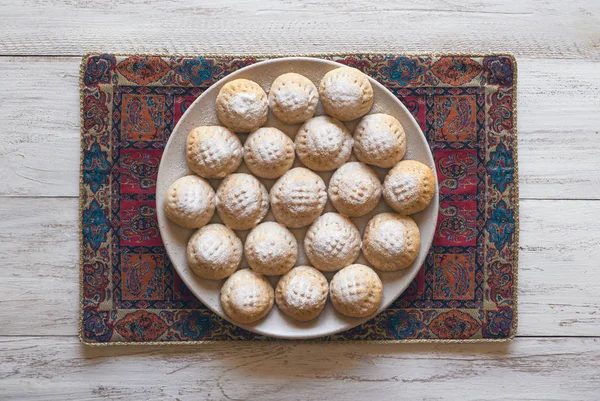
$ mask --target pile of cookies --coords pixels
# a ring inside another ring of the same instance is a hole
[[[275,303],[284,314],[299,321],[309,321],[319,316],[329,296],[337,312],[350,317],[366,317],[376,312],[382,300],[383,286],[378,274],[369,266],[355,263],[361,251],[368,262],[379,271],[392,271],[407,268],[417,257],[420,247],[419,228],[410,215],[427,208],[435,192],[435,177],[429,167],[417,161],[403,160],[407,147],[404,129],[396,118],[385,114],[368,114],[373,105],[374,93],[369,79],[355,68],[341,67],[329,72],[323,77],[318,88],[308,78],[296,73],[283,74],[274,80],[268,94],[255,81],[236,79],[225,84],[219,92],[215,107],[222,126],[203,126],[193,129],[188,136],[186,146],[186,162],[195,174],[180,178],[168,188],[164,208],[171,222],[195,230],[187,245],[187,259],[190,269],[201,278],[212,280],[226,279],[221,289],[221,303],[226,314],[233,320],[242,323],[254,322],[266,316]],[[367,215],[376,208],[382,198],[396,213],[377,213],[366,224],[362,237],[352,219]],[[301,124],[293,140],[275,127],[265,127],[269,111],[284,124]],[[298,266],[299,244],[291,229],[309,226],[301,244],[311,266]],[[372,167],[388,169],[383,185]],[[342,122],[361,119],[352,134]],[[318,172],[334,171],[327,185]],[[266,276],[281,276],[275,290]],[[269,192],[258,178],[275,181]],[[243,243],[235,231],[251,230]],[[252,174],[236,173],[243,161]],[[315,117],[319,100],[327,115]],[[324,213],[328,199],[337,212]],[[207,179],[220,179],[216,192]],[[223,224],[209,224],[215,212]],[[263,222],[270,208],[275,221]],[[250,269],[239,269],[244,255]],[[243,145],[237,133],[249,133]],[[329,283],[323,272],[336,272]],[[296,157],[304,167],[292,168]]]

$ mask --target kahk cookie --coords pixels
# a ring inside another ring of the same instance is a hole
[[[416,213],[425,209],[431,201],[435,192],[435,180],[432,169],[422,163],[412,160],[407,160],[399,163],[389,171],[384,181],[384,186],[383,195],[386,202],[389,206],[397,212],[404,215],[408,215]]]
[[[233,320],[242,323],[251,323],[259,320],[266,316],[272,308],[274,303],[274,291],[269,281],[263,276],[249,269],[244,269],[238,271],[229,277],[222,286],[220,296],[221,300],[221,304],[225,313]]]
[[[418,255],[420,247],[420,237],[419,228],[412,218],[394,213],[384,213],[374,216],[367,224],[363,236],[362,250],[365,257],[376,269],[387,271],[392,271],[404,269],[411,265]]]
[[[314,319],[320,314],[326,303],[328,292],[328,283],[326,278],[321,272],[314,268],[309,266],[299,266],[294,268],[280,279],[275,290],[276,303],[280,310],[286,315],[298,321],[309,321]]]
[[[276,222],[264,222],[255,227],[247,236],[244,247],[246,260],[252,269],[258,273],[270,276],[285,274],[293,267],[297,260],[298,256],[298,246],[297,241],[291,231],[281,224]]]
[[[202,126],[194,129],[190,132],[187,138],[186,151],[186,157],[187,163],[191,170],[197,174],[205,178],[222,178],[236,170],[240,166],[242,159],[242,145],[238,137],[227,128],[219,126]]]
[[[229,227],[235,230],[246,230],[255,227],[267,214],[269,205],[268,198],[268,193],[265,187],[258,179],[251,175],[242,173],[233,174],[223,179],[216,192],[216,208],[219,218]]]
[[[198,230],[193,234],[188,243],[187,248],[187,261],[190,268],[194,273],[202,278],[215,280],[222,279],[231,275],[237,269],[241,262],[243,250],[241,241],[230,228],[220,224],[209,224]]]
[[[353,317],[365,317],[371,315],[376,312],[382,300],[383,286],[381,280],[375,271],[365,265],[359,264],[355,264],[346,267],[335,274],[330,284],[330,295],[334,308],[339,312],[346,316]]]
[[[404,157],[406,150],[406,139],[404,130],[398,119],[386,114],[372,114],[363,117],[355,129],[354,134],[354,151],[357,158],[364,163],[384,168],[390,168],[400,161]]]
[[[351,264],[358,258],[361,245],[360,234],[358,230],[351,220],[337,213],[326,213],[318,218],[310,227],[307,232],[304,241],[304,248],[306,255],[312,264],[318,269],[324,271],[335,271]]]
[[[274,216],[277,221],[286,226],[292,228],[296,228],[303,227],[312,223],[324,210],[327,200],[326,186],[322,178],[313,172],[305,168],[299,167],[290,170],[277,180],[273,186],[270,193],[271,208]]]
[[[321,80],[319,88],[319,95],[322,103],[327,114],[341,121],[350,121],[361,117],[368,113],[373,104],[373,89],[367,76],[355,68],[347,67],[341,67],[328,72]]]
[[[377,205],[381,197],[382,191],[382,185],[374,170],[370,167],[363,163],[357,162],[351,162],[343,165],[333,174],[330,180],[328,190],[329,199],[338,212],[344,215],[352,217],[362,216],[372,211]]]
[[[244,159],[247,166],[253,174],[263,178],[271,179],[278,178],[291,168],[295,158],[294,143],[288,136],[278,129],[270,127],[264,127],[256,130],[249,135],[244,145]]]
[[[217,116],[223,125],[236,132],[249,132],[258,128],[266,123],[268,116],[268,105],[267,96],[263,89],[255,82],[245,79],[236,79],[225,84],[220,90],[216,100],[216,110]]]
[[[353,141],[351,134],[341,122],[327,116],[319,116],[306,121],[300,128],[295,138],[296,151],[299,159],[305,166],[313,170],[320,171],[328,171],[338,168],[348,160],[351,154]]]
[[[171,184],[167,191],[164,206],[165,213],[170,220],[183,227],[188,228],[199,228],[207,224],[214,214],[215,208],[215,192],[207,181],[195,175],[188,175],[180,178]]]
[[[317,89],[311,80],[297,73],[286,73],[276,78],[271,87],[268,96],[268,101],[270,109],[278,119],[287,124],[298,124],[303,122],[314,116],[319,99]]]

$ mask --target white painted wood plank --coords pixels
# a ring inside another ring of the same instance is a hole
[[[600,201],[550,201],[528,200],[521,202],[521,228],[519,290],[519,324],[518,335],[600,336],[600,291],[600,271],[597,264],[600,259],[600,239],[595,219],[589,216],[600,216]],[[77,199],[40,198],[36,199],[2,198],[0,210],[0,314],[0,335],[74,335],[77,331],[78,307],[78,272]]]
[[[3,18],[0,28],[0,54],[21,55],[79,55],[91,50],[126,52],[217,53],[285,53],[339,51],[466,52],[483,52],[493,50],[509,51],[517,55],[538,58],[580,58],[597,59],[599,55],[598,42],[599,6],[596,0],[581,0],[576,2],[507,0],[500,2],[425,0],[418,3],[389,0],[302,2],[266,0],[170,1],[152,2],[133,0],[122,0],[105,3],[94,1],[49,1],[32,0],[21,2],[4,0],[0,6],[0,14]]]
[[[521,202],[520,221],[519,290],[519,334],[543,336],[548,335],[585,335],[596,336],[600,335],[600,291],[600,271],[599,267],[600,255],[600,240],[598,225],[591,216],[600,216],[600,201],[583,201],[549,200],[543,201],[529,200]]]
[[[600,135],[596,134],[600,128],[600,63],[563,60],[537,60],[519,59],[519,97],[518,104],[520,191],[521,198],[567,198],[600,199],[600,181],[597,174],[600,169]],[[31,58],[9,57],[0,59],[0,119],[3,123],[3,134],[0,138],[0,187],[0,196],[78,196],[79,142],[78,58]]]
[[[77,199],[36,199],[0,198],[0,336],[10,334],[23,335],[73,334],[77,332],[79,300],[79,249]]]
[[[520,198],[579,199],[600,199],[600,133],[600,63],[584,63],[546,60],[531,62],[518,60],[518,124]]]
[[[185,400],[199,399],[222,400],[258,399],[263,400],[323,399],[334,400],[387,400],[410,399],[445,400],[597,400],[600,383],[600,340],[571,338],[549,339],[519,338],[510,344],[448,345],[414,344],[406,345],[340,344],[329,345],[307,344],[259,344],[255,343],[219,344],[191,347],[155,347],[85,348],[73,338],[0,337],[0,392],[4,400],[129,400],[133,399],[156,400],[170,399]]]
[[[79,141],[79,58],[62,59],[52,58],[14,58],[0,57],[0,120],[2,124],[0,142],[0,195],[18,195],[77,196],[79,185],[80,146]]]

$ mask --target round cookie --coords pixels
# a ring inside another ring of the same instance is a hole
[[[384,181],[384,186],[383,195],[386,202],[389,206],[397,212],[404,215],[408,215],[416,213],[425,209],[431,201],[435,192],[435,180],[432,169],[422,163],[412,160],[406,160],[399,163],[389,171]]]
[[[167,191],[164,206],[165,213],[170,220],[179,225],[186,228],[199,228],[207,224],[214,214],[215,208],[215,192],[206,180],[195,175],[190,175],[179,178],[171,184]]]
[[[268,116],[268,105],[267,96],[263,89],[255,82],[245,79],[236,79],[225,84],[220,90],[216,100],[216,110],[217,116],[223,125],[236,132],[249,132],[260,127],[266,123]]]
[[[363,236],[362,250],[365,257],[375,268],[385,271],[392,271],[404,269],[411,265],[418,255],[420,247],[420,233],[417,225],[412,218],[394,213],[384,213],[374,216],[367,224]]]
[[[327,116],[319,116],[306,121],[300,128],[295,138],[296,151],[299,159],[305,166],[313,170],[320,171],[328,171],[338,168],[348,160],[352,151],[353,138],[345,126],[339,121]]]
[[[252,269],[258,273],[270,276],[275,275],[281,275],[286,273],[293,267],[297,260],[298,256],[298,246],[297,241],[293,234],[287,228],[281,224],[276,222],[264,222],[255,227],[247,236],[244,247],[246,259]]]
[[[253,174],[263,178],[271,179],[278,178],[291,168],[295,158],[294,143],[288,136],[278,129],[270,127],[263,127],[251,133],[248,137],[244,145],[244,159],[247,166]]]
[[[243,269],[236,272],[227,279],[221,288],[220,297],[222,306],[224,311],[231,319],[241,323],[251,323],[259,320],[266,316],[272,308],[274,303],[274,291],[269,281],[263,276],[249,269]]]
[[[241,241],[230,228],[220,224],[209,224],[198,230],[193,234],[188,243],[187,248],[187,261],[190,268],[194,273],[202,278],[207,279],[219,280],[229,276],[237,269],[241,262],[243,250]]]
[[[353,264],[337,272],[332,279],[330,283],[330,295],[334,308],[339,312],[346,316],[353,317],[365,317],[371,315],[376,312],[382,300],[383,286],[381,280],[375,271],[365,265],[359,264]]]
[[[404,157],[406,150],[406,137],[403,127],[397,119],[389,115],[380,113],[378,114],[373,114],[363,117],[355,129],[354,134],[354,151],[357,158],[362,162],[379,167],[386,168],[390,168],[400,161]]]
[[[335,271],[351,264],[358,258],[360,251],[361,243],[360,234],[358,230],[351,220],[337,213],[326,213],[318,218],[310,227],[307,232],[304,241],[304,249],[307,257],[316,268],[323,271]]]
[[[269,207],[268,192],[262,183],[252,175],[243,173],[237,173],[228,176],[222,181],[217,190],[216,195],[216,209],[218,215],[225,225],[235,230],[246,230],[255,227],[266,216]]]
[[[276,78],[271,87],[268,96],[268,101],[270,109],[278,119],[287,124],[299,124],[314,116],[319,99],[317,89],[311,80],[301,75],[296,73],[286,73]]]
[[[372,211],[377,205],[381,197],[382,191],[382,185],[374,170],[366,164],[358,162],[350,162],[341,166],[332,176],[329,182],[328,194],[332,204],[336,209],[340,213],[347,216],[354,217],[362,216]]]
[[[298,167],[288,171],[276,181],[271,190],[270,195],[271,206],[273,214],[276,220],[287,227],[296,228],[307,226],[317,219],[324,210],[327,200],[326,186],[322,178],[313,172],[305,168]]]
[[[236,170],[240,166],[242,159],[242,145],[238,137],[227,128],[219,126],[202,126],[194,129],[190,132],[187,138],[186,151],[186,157],[187,163],[191,170],[197,174],[205,178],[222,178]]]
[[[275,290],[276,303],[280,310],[286,315],[298,321],[309,321],[314,319],[320,314],[326,303],[328,292],[328,283],[326,278],[321,272],[314,268],[309,266],[299,266],[294,268],[280,279]]]
[[[373,89],[367,76],[358,70],[354,68],[344,66],[328,72],[322,79],[319,86],[319,95],[322,103],[327,114],[341,121],[350,121],[361,117],[368,113],[373,104]]]

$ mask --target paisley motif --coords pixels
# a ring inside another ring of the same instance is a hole
[[[400,56],[398,57],[387,60],[386,66],[381,69],[382,74],[387,77],[391,81],[403,86],[408,85],[418,80],[421,75],[425,72],[425,68],[422,66],[417,58],[411,57]]]
[[[448,126],[448,130],[451,135],[459,136],[462,131],[469,130],[473,130],[475,123],[471,119],[471,115],[474,115],[473,107],[471,103],[465,99],[461,98],[455,103],[457,117],[451,120]]]
[[[491,273],[489,276],[487,281],[490,289],[490,299],[495,302],[499,302],[503,299],[508,299],[512,298],[513,292],[512,284],[513,282],[512,266],[506,263],[502,263],[496,260],[496,261],[490,263],[489,266]]]
[[[190,83],[195,86],[207,85],[213,82],[215,76],[221,73],[222,69],[216,66],[215,65],[213,60],[200,57],[188,59],[182,60],[180,65],[176,66],[175,70],[179,75],[180,79],[179,83]]]
[[[127,314],[116,323],[115,329],[125,340],[138,342],[143,341],[153,341],[158,339],[168,328],[167,324],[157,315],[153,313],[141,310]]]
[[[423,322],[418,317],[418,311],[413,311],[399,310],[398,312],[389,316],[386,323],[388,328],[391,332],[390,335],[395,338],[413,338],[418,337],[418,333],[422,332],[425,326]]]
[[[434,334],[443,339],[466,339],[471,337],[477,333],[482,326],[469,314],[456,310],[452,310],[441,314],[432,321],[429,325],[429,327]]]
[[[144,301],[164,299],[164,255],[148,253],[141,254],[131,253],[123,253],[121,257],[122,282],[121,287],[122,299],[127,300],[137,300]]]
[[[156,221],[153,218],[156,212],[147,206],[143,206],[131,221],[129,226],[124,229],[121,234],[126,239],[130,239],[133,237],[139,237],[142,242],[158,234]]]
[[[493,152],[490,153],[490,158],[486,165],[489,174],[492,182],[500,192],[504,192],[509,185],[513,183],[514,179],[514,161],[512,157],[512,151],[508,150],[504,143],[500,143]]]
[[[173,327],[179,334],[179,340],[202,340],[210,329],[210,319],[205,315],[200,314],[198,311],[191,311],[189,312],[183,312],[179,313],[178,318]]]
[[[488,96],[488,104],[490,104],[488,124],[489,128],[496,133],[500,133],[504,130],[510,131],[513,127],[513,117],[512,113],[513,107],[511,95],[505,91],[501,90],[493,93]]]
[[[110,322],[108,311],[99,311],[94,308],[85,308],[83,312],[82,326],[83,336],[87,341],[100,342],[107,342],[111,340],[113,333],[113,328]]]
[[[509,209],[505,201],[503,199],[498,203],[496,208],[492,210],[491,217],[486,223],[486,230],[488,231],[490,239],[498,251],[503,250],[506,245],[510,242],[515,231],[514,212]]]
[[[469,300],[474,298],[475,276],[476,265],[473,254],[455,254],[441,254],[435,256],[434,275],[434,298],[442,300]]]
[[[474,97],[470,96],[439,96],[434,99],[435,136],[437,140],[444,141],[473,141],[477,139],[476,122],[476,103]]]
[[[160,158],[162,151],[156,150],[140,150],[129,149],[123,150],[119,161],[121,173],[120,180],[120,184],[122,187],[122,192],[131,193],[152,193],[155,188]]]
[[[97,250],[106,240],[107,234],[110,230],[110,223],[106,216],[105,211],[96,200],[93,200],[88,208],[83,210],[82,223],[82,228],[84,241],[91,246],[92,249]]]
[[[125,77],[126,79],[139,85],[146,85],[157,81],[166,74],[170,69],[166,61],[160,57],[148,56],[131,56],[117,64],[117,71]]]
[[[147,95],[127,94],[123,96],[122,108],[125,112],[122,119],[122,137],[132,141],[138,142],[161,141],[165,139],[165,115],[167,115],[165,97],[162,95]]]
[[[511,335],[511,331],[513,316],[513,310],[508,306],[500,306],[497,311],[486,311],[486,318],[482,330],[484,335],[488,338],[506,338]]]
[[[108,285],[109,281],[108,276],[108,268],[107,264],[101,261],[91,261],[88,263],[84,263],[83,268],[83,288],[86,305],[98,305],[103,302],[108,298]]]
[[[139,97],[134,97],[131,101],[127,103],[125,111],[126,111],[127,121],[130,127],[130,130],[138,133],[142,136],[148,134],[150,131],[150,122],[145,119],[142,113],[144,109],[142,101]]]
[[[109,54],[101,54],[103,55],[90,56],[87,61],[84,76],[84,84],[87,86],[94,86],[102,83],[106,84],[111,82],[111,78],[116,62],[116,57]]]
[[[483,65],[486,70],[488,84],[496,84],[502,86],[508,87],[513,85],[513,60],[508,56],[495,56],[491,57],[485,57],[483,60]]]
[[[90,147],[89,151],[82,160],[82,173],[84,182],[88,184],[93,192],[97,192],[101,185],[105,184],[110,167],[107,157],[107,151],[102,151],[99,144],[94,142]]]
[[[107,95],[101,91],[95,91],[84,96],[84,110],[83,115],[84,119],[83,123],[86,130],[91,131],[102,132],[108,125],[108,109],[106,105]]]
[[[142,294],[142,281],[141,277],[145,275],[149,272],[151,267],[150,263],[146,262],[138,262],[138,263],[130,267],[125,277],[125,285],[130,293],[138,297]]]
[[[435,62],[431,68],[432,73],[439,78],[444,83],[454,86],[459,86],[467,83],[473,80],[482,70],[482,66],[471,58],[465,57],[442,57],[437,61]]]
[[[476,217],[477,219],[476,205],[474,201],[463,201],[449,202],[440,202],[440,206],[437,231],[437,235],[434,239],[435,245],[451,245],[460,246],[475,245],[476,236],[478,231],[476,228]]]
[[[156,211],[154,202],[136,201],[120,201],[120,243],[123,245],[140,245],[153,246],[162,244],[158,229],[158,224],[156,218]]]

